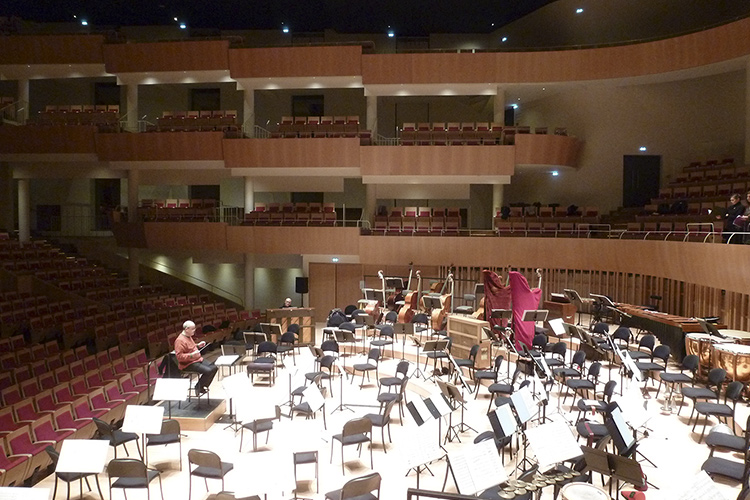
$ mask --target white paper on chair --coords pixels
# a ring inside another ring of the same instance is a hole
[[[130,432],[138,434],[159,434],[161,431],[162,422],[164,415],[164,406],[128,405],[125,410],[123,424],[121,430],[124,432]]]
[[[582,455],[581,447],[577,442],[566,422],[551,422],[525,431],[526,436],[539,464],[539,469],[544,470],[559,463]]]
[[[65,439],[62,444],[60,455],[56,468],[56,472],[87,473],[97,474],[102,472],[106,464],[109,450],[109,440],[87,439]]]
[[[529,388],[527,386],[515,392],[511,396],[511,400],[521,423],[522,424],[529,421],[536,412],[536,406]]]
[[[435,420],[431,424],[427,424],[420,426],[410,426],[409,431],[405,437],[407,446],[404,450],[403,457],[405,461],[405,468],[409,469],[432,462],[441,458],[445,455],[445,452],[440,446],[439,440],[435,440],[435,436],[437,432],[437,425]]]
[[[583,404],[589,407],[598,407],[599,405],[599,401],[594,399],[582,399]]]
[[[187,400],[188,394],[190,387],[190,380],[187,378],[158,378],[156,381],[153,396],[153,400],[158,401],[183,401]]]
[[[507,481],[508,477],[493,440],[486,440],[472,446],[464,447],[458,451],[447,453],[453,475],[459,492],[465,495],[472,495]]]
[[[51,497],[51,490],[48,488],[42,488],[18,487],[14,486],[12,487],[0,487],[0,500],[49,500]]]
[[[222,355],[218,356],[214,362],[215,366],[231,366],[241,357],[236,354],[230,354],[228,355]]]
[[[325,400],[322,395],[317,385],[313,384],[306,388],[303,392],[303,396],[304,400],[308,403],[312,411],[316,412],[322,408],[325,402]]]
[[[705,471],[701,471],[692,478],[688,478],[684,481],[680,481],[678,486],[676,486],[669,497],[675,500],[726,500],[708,475]]]

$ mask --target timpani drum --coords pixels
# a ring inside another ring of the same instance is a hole
[[[727,374],[733,381],[750,382],[750,345],[736,344],[725,344],[715,345],[712,367],[725,369]]]
[[[728,337],[728,340],[730,340],[734,343],[748,345],[750,345],[750,332],[740,330],[726,329],[722,329],[718,332]]]
[[[567,484],[561,488],[560,492],[562,500],[610,500],[610,496],[602,489],[592,484],[576,482]]]
[[[685,337],[686,353],[699,356],[700,368],[702,373],[706,373],[713,365],[712,358],[715,345],[719,344],[732,343],[734,339],[725,339],[704,333],[687,333]]]

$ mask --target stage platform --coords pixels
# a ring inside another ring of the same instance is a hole
[[[190,402],[184,401],[179,403],[166,401],[156,403],[165,407],[165,418],[169,418],[171,411],[171,418],[179,421],[182,430],[197,431],[206,431],[223,416],[226,410],[226,400],[217,398],[212,398],[207,403],[204,399],[199,402],[196,400]]]

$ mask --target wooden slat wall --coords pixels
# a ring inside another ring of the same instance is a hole
[[[358,76],[362,74],[361,63],[361,46],[327,46],[325,47],[279,47],[269,48],[235,49],[229,50],[230,73],[233,78],[296,77],[315,76]]]
[[[25,64],[100,64],[104,63],[102,48],[104,41],[104,35],[38,35],[0,36],[0,65]]]
[[[100,159],[106,161],[196,161],[223,160],[222,144],[223,132],[161,132],[134,134],[122,133],[96,134],[96,150]]]
[[[358,168],[360,163],[360,143],[358,138],[298,138],[296,139],[227,139],[223,141],[225,164],[230,168]]]
[[[361,172],[363,177],[374,176],[400,176],[409,177],[420,176],[425,177],[443,175],[484,176],[510,175],[514,174],[515,156],[515,148],[511,146],[416,146],[409,147],[398,146],[361,147]]]
[[[144,43],[110,44],[104,46],[103,50],[106,72],[115,73],[187,71],[206,71],[229,70],[229,42],[225,40],[200,41],[187,41]]]

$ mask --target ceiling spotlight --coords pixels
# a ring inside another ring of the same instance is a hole
[[[584,12],[584,9],[582,8],[577,8],[576,10],[576,14],[580,14]]]
[[[387,33],[387,35],[390,39],[391,38],[395,37],[395,32],[393,30],[389,30]]]
[[[642,152],[648,151],[646,150],[648,149],[644,146],[642,146],[638,149]]]
[[[285,33],[289,33],[290,30],[288,26],[284,25],[282,27],[282,32]]]
[[[511,106],[513,110],[518,109],[518,105],[517,104],[512,104]]]
[[[553,170],[551,173],[552,176],[559,176],[559,172],[557,170]]]
[[[87,20],[83,19],[81,21],[81,25],[84,26],[88,26],[88,24]]]
[[[332,257],[332,259],[331,259],[333,263],[335,263],[339,262],[339,258],[337,257]]]
[[[180,22],[179,27],[181,29],[186,29],[187,26],[185,22]]]
[[[505,36],[504,35],[501,39],[501,43],[502,41],[503,43],[507,41],[509,39]]]

